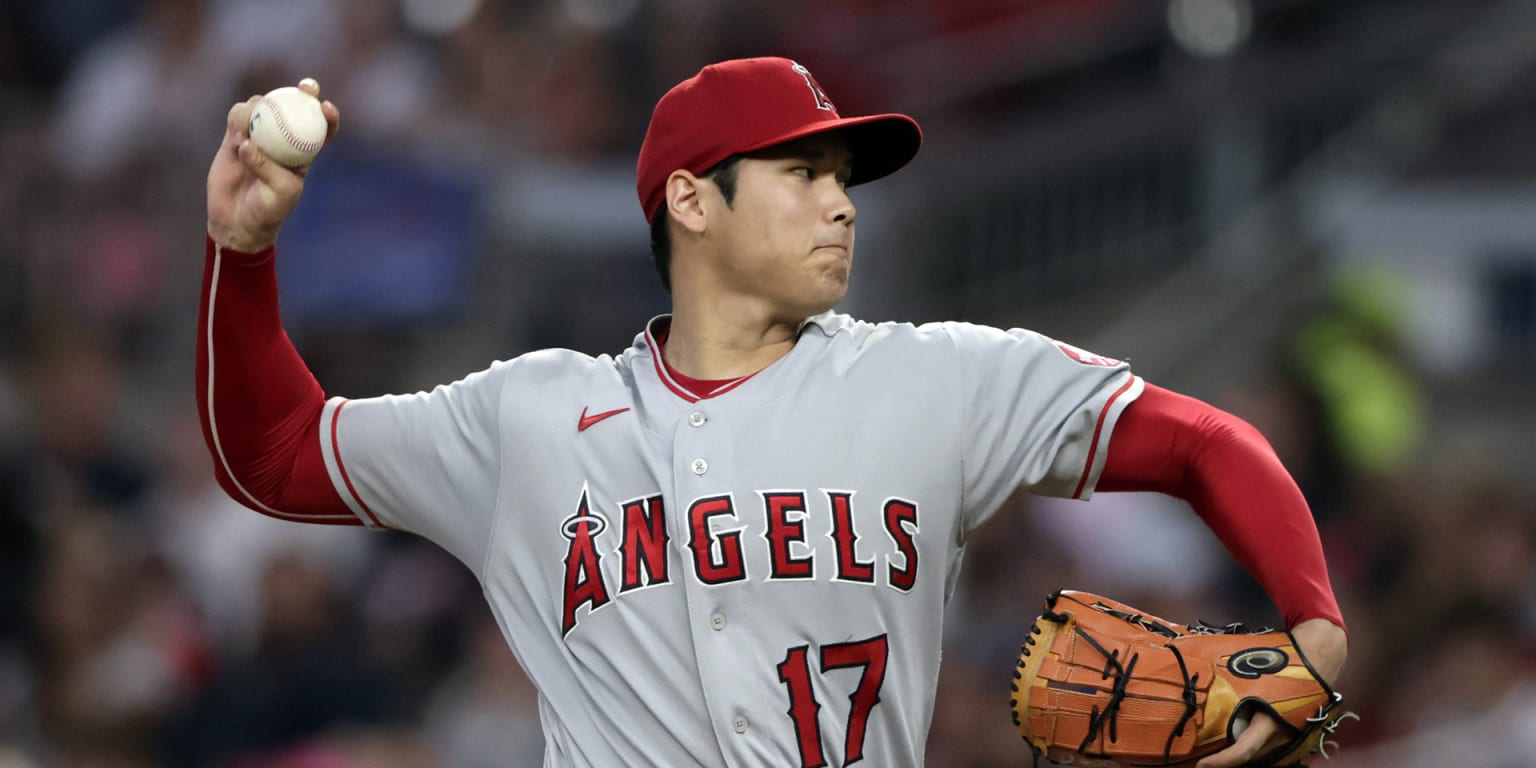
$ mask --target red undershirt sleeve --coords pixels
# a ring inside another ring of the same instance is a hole
[[[331,482],[324,463],[319,435],[320,414],[325,404],[325,394],[289,340],[280,320],[274,248],[251,254],[220,247],[209,236],[206,247],[196,358],[196,384],[200,421],[219,484],[234,500],[268,516],[304,522],[357,525],[362,523],[344,504]]]
[[[1263,436],[1247,422],[1196,399],[1148,384],[1140,398],[1127,407],[1115,426],[1106,463],[1097,487],[1099,491],[1156,491],[1186,500],[1239,562],[1260,582],[1290,628],[1307,619],[1323,618],[1343,628],[1343,620],[1329,580],[1321,542],[1314,519],[1302,493]]]

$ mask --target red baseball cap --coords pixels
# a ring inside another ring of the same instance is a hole
[[[849,186],[885,177],[911,161],[922,144],[922,133],[916,121],[906,115],[890,114],[843,118],[806,67],[786,58],[764,57],[732,60],[706,66],[699,73],[673,87],[657,102],[637,162],[637,191],[647,221],[651,221],[664,205],[666,180],[678,168],[701,174],[733,155],[753,152],[815,134],[836,130],[843,134],[855,159]]]

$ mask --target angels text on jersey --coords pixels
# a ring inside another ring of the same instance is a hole
[[[675,543],[683,554],[683,577],[711,587],[755,578],[767,582],[824,578],[840,582],[887,586],[908,593],[917,581],[920,561],[915,539],[919,528],[919,505],[895,496],[879,501],[881,527],[878,532],[861,531],[855,523],[855,492],[843,490],[766,490],[742,504],[730,492],[693,499],[685,508],[687,540]],[[614,523],[591,503],[589,490],[584,484],[573,514],[561,523],[561,533],[568,543],[564,559],[562,634],[568,635],[583,617],[632,591],[672,582],[667,550],[673,545],[667,515],[671,514],[660,492],[619,503]],[[867,536],[886,536],[891,548],[885,555],[868,555],[859,543]],[[831,541],[831,557],[818,554],[812,536],[823,536]],[[760,521],[761,536],[742,536],[750,526],[749,515]],[[747,558],[746,547],[757,547],[765,558]],[[754,570],[748,563],[765,559],[768,566]],[[618,568],[604,565],[617,558]]]

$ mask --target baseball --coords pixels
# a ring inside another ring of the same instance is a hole
[[[310,164],[323,146],[327,132],[327,123],[318,99],[297,87],[289,86],[273,90],[265,94],[252,110],[248,125],[248,132],[254,144],[269,157],[285,167],[295,168]]]

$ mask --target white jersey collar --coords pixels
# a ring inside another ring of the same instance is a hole
[[[636,340],[637,352],[649,356],[656,375],[667,388],[679,397],[690,403],[696,402],[702,399],[691,392],[673,377],[662,359],[663,344],[658,340],[668,331],[672,318],[671,313],[654,316],[647,324],[642,333]],[[824,337],[831,337],[847,326],[851,318],[830,310],[804,319],[797,330],[797,335],[803,335],[809,327],[816,327]],[[707,394],[705,398],[716,397],[734,389],[757,375],[753,374],[734,380]]]

